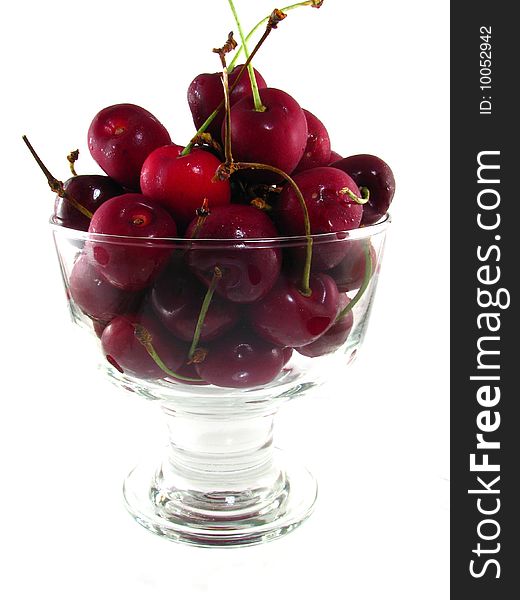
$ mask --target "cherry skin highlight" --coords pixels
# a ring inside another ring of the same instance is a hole
[[[316,340],[309,344],[295,349],[299,353],[310,358],[321,356],[335,352],[345,343],[349,336],[353,326],[354,320],[352,311],[350,311],[339,319]],[[345,294],[340,294],[340,312],[349,304],[350,298]]]
[[[224,95],[221,72],[200,74],[190,83],[187,96],[195,127],[198,130],[209,116],[220,104],[224,99]],[[230,105],[232,106],[241,99],[252,94],[251,83],[246,70],[242,75],[237,85],[230,94]],[[206,130],[218,142],[221,138],[221,130],[225,115],[223,107]],[[234,84],[243,65],[237,65],[228,75],[228,81],[230,87]],[[258,71],[254,69],[256,79],[259,89],[267,88],[266,82]]]
[[[89,259],[95,263],[103,276],[115,286],[125,290],[136,291],[147,287],[158,275],[168,260],[172,252],[172,247],[164,243],[153,244],[153,238],[167,238],[176,236],[177,230],[174,220],[164,208],[141,194],[130,193],[112,198],[100,206],[92,218],[88,233],[97,234],[107,234],[117,236],[129,236],[134,239],[112,239],[107,241],[94,239],[87,241],[86,249]]]
[[[196,326],[207,289],[195,276],[186,269],[174,263],[163,272],[150,291],[149,304],[163,325],[178,338],[187,342],[192,342]],[[205,316],[200,336],[200,342],[207,342],[219,337],[233,327],[240,317],[239,306],[226,301],[217,295],[213,295],[209,308]]]
[[[116,316],[125,313],[137,303],[139,298],[137,294],[125,291],[111,285],[100,272],[99,268],[83,253],[76,260],[72,269],[69,281],[69,291],[71,299],[85,314],[98,321],[107,322]]]
[[[284,365],[284,354],[283,349],[267,342],[248,332],[239,329],[207,346],[207,353],[203,362],[196,364],[196,369],[200,377],[209,383],[222,387],[239,388],[255,387],[267,384],[278,376]]]
[[[170,370],[177,372],[185,360],[187,355],[186,346],[177,341],[160,326],[155,319],[142,315],[125,315],[116,317],[106,326],[101,336],[102,349],[109,362],[124,373],[143,379],[162,379],[168,376],[155,362],[135,334],[135,325],[143,325],[151,335],[153,347],[161,359]]]
[[[139,192],[140,173],[143,163],[150,152],[161,146],[171,143],[169,134],[163,125],[150,112],[134,104],[117,104],[103,109],[94,117],[88,132],[88,146],[93,158],[106,173],[124,187]]]
[[[308,130],[305,115],[301,107],[289,94],[274,88],[266,88],[261,91],[262,104],[266,107],[265,111],[256,111],[252,95],[242,99],[231,107],[231,140],[234,159],[238,162],[252,162],[265,164],[276,167],[288,174],[292,173],[300,161],[306,148]],[[283,179],[270,171],[241,171],[241,177],[250,181],[266,183],[277,183]],[[224,137],[224,124],[222,134]]]
[[[211,251],[202,245],[198,250],[196,241],[186,255],[186,261],[191,270],[208,286],[211,281],[216,266],[221,270],[222,276],[216,288],[216,293],[233,302],[244,303],[254,302],[265,296],[276,282],[281,268],[281,250],[275,247],[263,247],[257,248],[252,245],[247,246],[247,239],[264,238],[276,238],[278,233],[270,218],[259,209],[246,205],[231,204],[227,206],[214,208],[199,228],[198,218],[191,223],[185,235],[189,238],[195,235],[199,239],[212,239],[216,240]]]
[[[194,149],[186,156],[180,156],[183,147],[172,144],[155,149],[146,159],[141,170],[141,187],[143,194],[155,200],[164,206],[173,216],[180,230],[184,231],[191,221],[195,218],[197,209],[201,207],[202,203],[206,199],[210,210],[214,207],[229,204],[231,197],[231,190],[229,181],[212,180],[221,161],[211,153],[198,148]]]
[[[294,180],[303,195],[308,211],[312,234],[334,233],[354,229],[360,226],[364,207],[352,200],[343,190],[347,188],[359,197],[360,193],[354,181],[346,174],[338,169],[327,167],[318,167],[295,174]],[[294,189],[290,185],[285,185],[274,210],[274,217],[281,234],[302,236],[305,232],[303,213]],[[316,271],[331,269],[341,261],[347,250],[343,243],[334,240],[330,242],[316,242],[313,248],[312,268]],[[302,251],[299,247],[294,254],[298,256],[302,255]]]
[[[303,155],[294,172],[295,173],[317,167],[330,165],[331,159],[331,148],[329,135],[323,123],[313,114],[305,109],[303,109],[307,122],[308,130],[307,144]]]
[[[75,200],[81,205],[92,213],[94,213],[100,205],[110,198],[124,193],[123,188],[116,182],[108,176],[96,175],[79,175],[68,179],[63,185],[64,190]],[[76,208],[65,198],[57,196],[55,202],[53,222],[62,226],[83,231],[87,231],[90,224],[90,219],[83,214]]]
[[[383,160],[375,156],[366,154],[361,154],[341,159],[333,164],[333,166],[349,174],[359,187],[364,187],[368,188],[370,195],[366,205],[365,203],[362,224],[369,225],[379,221],[387,212],[392,201],[395,191],[395,180],[391,169]]]
[[[332,326],[339,312],[339,292],[333,279],[326,274],[311,275],[310,282],[311,294],[308,298],[300,292],[296,283],[285,277],[280,277],[276,285],[262,301],[251,305],[248,310],[248,316],[253,329],[265,340],[282,347],[297,347],[306,345],[318,339],[328,328]]]

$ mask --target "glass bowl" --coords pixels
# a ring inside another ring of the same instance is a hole
[[[87,233],[51,224],[72,321],[81,328],[98,357],[100,367],[116,385],[150,400],[157,400],[168,424],[169,442],[163,456],[136,466],[124,481],[124,497],[127,509],[142,526],[169,539],[199,546],[243,546],[271,540],[292,531],[312,513],[318,488],[312,475],[297,460],[273,446],[273,423],[281,403],[335,378],[354,360],[365,333],[380,270],[386,231],[391,219],[388,215],[378,223],[350,231],[312,236],[311,295],[305,288],[305,263],[310,241],[304,237],[236,240],[210,239],[145,239]]]

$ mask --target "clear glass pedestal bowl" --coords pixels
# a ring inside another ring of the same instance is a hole
[[[124,504],[138,523],[162,537],[197,546],[245,546],[275,539],[297,528],[311,513],[317,497],[317,481],[297,459],[273,446],[273,425],[282,402],[300,395],[340,374],[354,359],[364,337],[378,279],[389,215],[377,224],[346,232],[312,236],[312,295],[319,306],[318,317],[287,298],[287,289],[298,290],[308,242],[306,238],[278,238],[261,240],[139,239],[86,233],[51,224],[72,321],[83,330],[88,343],[98,347],[99,365],[113,383],[150,400],[156,400],[164,416],[170,436],[163,455],[134,467],[124,482]],[[212,331],[200,317],[202,303],[209,298],[207,320],[213,305],[228,331]],[[280,329],[293,340],[310,333],[314,341],[295,349],[271,339]],[[327,319],[322,310],[331,287],[338,289],[338,312]],[[196,381],[212,361],[215,383]],[[264,331],[258,312],[271,319],[271,333]],[[193,332],[198,322],[201,335],[196,345],[188,340]],[[282,319],[265,308],[271,301],[273,311],[281,306]],[[269,298],[280,288],[278,305]],[[211,277],[219,266],[219,281]],[[233,318],[221,317],[228,309]]]

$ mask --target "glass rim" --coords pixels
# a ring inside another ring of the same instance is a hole
[[[209,246],[213,244],[220,246],[224,244],[235,245],[250,245],[254,246],[265,245],[269,246],[284,245],[305,245],[307,241],[306,235],[292,236],[282,236],[267,238],[198,238],[168,237],[148,237],[126,236],[110,234],[91,233],[66,227],[55,222],[53,216],[48,220],[52,230],[76,240],[133,244],[140,245],[144,244],[149,245],[171,244],[180,245],[194,245]],[[390,213],[386,213],[384,217],[376,223],[354,229],[329,233],[311,234],[312,243],[335,242],[353,240],[368,239],[386,230],[392,219]]]

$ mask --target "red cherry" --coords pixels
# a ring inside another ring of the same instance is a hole
[[[308,297],[302,295],[296,283],[282,276],[269,294],[258,303],[251,305],[248,311],[249,319],[254,330],[264,339],[278,346],[299,347],[310,343],[317,339],[334,323],[339,311],[339,292],[333,279],[326,274],[311,275],[310,284],[312,294]]]
[[[172,214],[181,230],[185,230],[188,224],[195,218],[197,209],[201,207],[202,203],[206,199],[210,209],[214,207],[229,204],[231,196],[231,190],[229,181],[212,180],[221,161],[210,153],[201,149],[194,149],[185,156],[180,156],[183,147],[173,144],[154,150],[144,162],[141,174],[141,187],[143,194],[159,202]]]
[[[171,142],[170,136],[162,124],[148,111],[133,104],[117,104],[101,110],[94,118],[90,126],[88,134],[88,145],[93,158],[106,173],[126,188],[133,190],[139,190],[139,182],[142,165],[147,156],[155,149]]]
[[[188,342],[192,342],[197,322],[207,289],[186,268],[174,263],[163,272],[150,291],[149,304],[164,326],[178,338]],[[240,314],[238,305],[226,301],[222,298],[216,295],[212,298],[208,311],[205,316],[200,336],[200,342],[207,342],[219,337],[232,328],[239,318]]]
[[[111,285],[100,272],[99,268],[89,260],[85,254],[80,254],[73,266],[69,281],[69,290],[71,298],[82,311],[93,319],[103,322],[109,321],[116,316],[126,312],[134,306],[138,300],[138,295],[122,290]]]
[[[98,267],[103,276],[115,286],[125,290],[139,290],[145,288],[154,280],[168,260],[172,251],[172,246],[165,243],[150,243],[155,238],[164,238],[175,237],[177,232],[175,223],[167,211],[153,201],[140,194],[125,194],[111,199],[100,206],[92,218],[89,229],[91,234],[107,234],[115,236],[130,236],[134,239],[119,239],[115,237],[107,241],[99,241],[95,239],[88,241],[86,248],[89,257]]]
[[[333,166],[349,174],[359,187],[367,187],[370,193],[368,202],[365,204],[362,223],[368,225],[375,223],[386,214],[392,201],[395,191],[395,180],[391,169],[383,160],[375,156],[366,154],[361,154],[342,159],[333,164]]]
[[[363,212],[363,206],[350,199],[344,191],[347,188],[356,195],[361,196],[358,187],[350,177],[340,170],[329,167],[318,167],[296,174],[293,179],[300,189],[307,206],[312,234],[332,233],[349,230],[359,227]],[[275,209],[274,217],[281,233],[287,235],[305,235],[303,212],[294,190],[290,185],[285,185]],[[312,266],[315,271],[326,270],[333,267],[341,261],[348,249],[339,241],[325,242],[317,241],[313,248]],[[303,256],[299,247],[295,255]]]
[[[220,104],[224,98],[221,72],[211,74],[207,73],[197,75],[188,88],[188,102],[196,129],[200,128],[207,118]],[[234,105],[238,101],[252,93],[250,79],[246,70],[242,75],[237,85],[230,93],[230,106]],[[218,141],[221,135],[222,124],[224,120],[225,112],[222,108],[207,129],[214,139]],[[237,65],[228,75],[229,87],[233,86],[243,65]],[[267,87],[265,81],[258,71],[254,68],[257,84],[260,89]]]
[[[231,140],[234,159],[239,162],[254,162],[273,166],[289,174],[294,170],[302,158],[307,142],[307,122],[303,111],[298,103],[289,94],[274,88],[266,88],[261,91],[262,104],[266,107],[266,111],[256,111],[252,95],[242,99],[231,108]],[[264,183],[273,183],[281,181],[280,177],[268,171],[249,171],[241,172],[242,176],[252,181],[260,181]]]
[[[339,349],[346,341],[352,329],[354,321],[352,311],[350,311],[338,320],[328,329],[318,339],[311,343],[302,347],[296,348],[297,352],[308,357],[317,357],[332,353]],[[341,294],[339,303],[340,307],[340,312],[349,304],[350,298],[345,294]]]
[[[371,244],[369,250],[372,263],[372,273],[375,272],[377,264],[377,256],[373,245],[365,240],[348,240],[344,242],[346,250],[345,256],[338,265],[332,269],[327,273],[335,280],[340,292],[346,292],[360,288],[364,279],[366,270],[366,261],[365,248],[367,243]]]
[[[237,330],[207,346],[207,353],[203,362],[196,365],[197,372],[202,379],[217,386],[235,388],[244,388],[261,386],[271,382],[281,372],[284,365],[284,350],[269,343],[248,332]]]
[[[157,365],[141,342],[136,338],[135,331],[136,325],[141,325],[151,334],[153,347],[166,366],[174,372],[181,367],[187,356],[187,348],[164,331],[156,321],[147,316],[141,315],[127,315],[114,318],[105,328],[101,337],[102,349],[108,361],[125,374],[129,374],[142,379],[161,379],[167,377],[166,373]]]
[[[63,185],[64,190],[77,202],[90,212],[94,213],[100,205],[110,198],[124,193],[123,188],[110,177],[99,175],[79,175],[68,179]],[[84,231],[88,230],[90,224],[90,220],[76,208],[65,198],[58,195],[55,200],[54,217],[54,222],[62,226]]]
[[[254,302],[266,295],[276,282],[281,268],[281,252],[279,248],[262,246],[257,248],[244,242],[248,239],[276,238],[278,233],[270,218],[259,209],[246,205],[231,204],[224,207],[218,207],[212,211],[199,228],[197,218],[189,225],[186,235],[189,239],[196,233],[198,239],[212,239],[216,240],[211,246],[193,243],[193,248],[186,253],[186,261],[192,271],[207,285],[211,282],[216,266],[222,271],[222,276],[216,288],[217,293],[229,300],[239,303],[247,303]]]
[[[334,162],[342,159],[343,157],[339,154],[336,152],[331,150],[331,152],[329,160],[329,166],[332,166]]]
[[[294,173],[321,166],[326,166],[330,164],[331,151],[329,135],[323,123],[314,115],[307,110],[303,109],[307,121],[308,131],[307,144],[303,155],[294,172]]]

